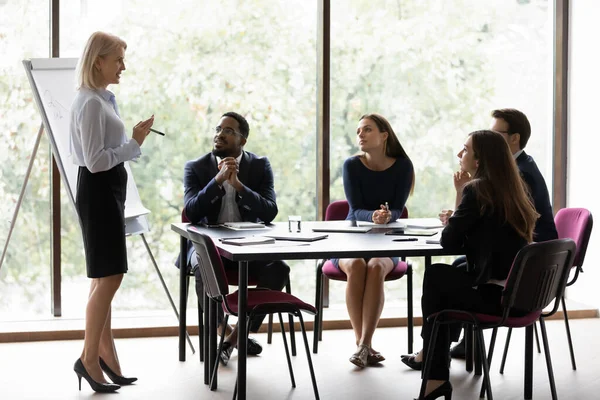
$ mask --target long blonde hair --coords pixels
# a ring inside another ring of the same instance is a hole
[[[108,55],[120,48],[126,49],[127,45],[125,41],[114,35],[99,31],[92,34],[88,40],[84,49],[82,56],[79,61],[77,72],[77,89],[84,87],[90,89],[97,89],[101,87],[100,74],[95,65],[98,57],[103,57]]]

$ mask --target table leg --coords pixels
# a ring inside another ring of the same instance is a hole
[[[238,301],[238,367],[237,371],[238,385],[238,400],[246,400],[246,396],[247,346],[247,336],[248,336],[246,320],[247,313],[248,269],[248,261],[239,261],[239,268],[238,291],[239,292]]]
[[[181,235],[180,240],[180,256],[179,254],[180,283],[179,326],[179,361],[186,361],[186,342],[185,344],[186,329],[187,289],[187,239]]]

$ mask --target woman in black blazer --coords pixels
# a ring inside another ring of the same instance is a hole
[[[427,316],[447,308],[453,308],[502,315],[501,293],[513,261],[519,250],[532,240],[537,214],[519,174],[516,164],[503,137],[496,132],[485,130],[471,133],[458,155],[460,162],[460,171],[453,176],[457,193],[457,208],[442,232],[441,244],[444,248],[464,251],[467,259],[467,268],[458,268],[443,264],[434,264],[425,271],[422,300],[423,327],[421,335],[424,342],[423,350],[418,355],[403,359],[414,362],[425,359],[433,324],[426,320]],[[449,367],[450,329],[460,329],[444,325],[440,327],[434,350],[430,374],[426,386],[425,399],[429,400],[444,396],[449,399],[453,390],[449,380]]]

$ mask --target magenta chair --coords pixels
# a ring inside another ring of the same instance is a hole
[[[587,209],[581,208],[564,208],[559,210],[555,217],[555,223],[558,233],[559,239],[572,239],[576,245],[576,250],[574,262],[572,266],[575,271],[572,279],[568,282],[566,286],[570,286],[577,280],[579,273],[583,271],[582,267],[590,238],[593,225],[593,221],[592,214]],[[576,365],[570,330],[564,296],[562,296],[561,300],[568,342],[573,370],[576,370]],[[500,373],[503,373],[508,349],[511,336],[511,331],[509,328],[506,341],[502,360],[501,364]]]
[[[323,311],[323,276],[333,280],[342,281],[347,281],[347,277],[345,273],[334,266],[330,260],[320,260],[317,266],[316,275],[316,298],[315,302],[318,312],[315,316],[313,334],[313,351],[316,355],[318,351],[318,342],[322,340],[323,321],[322,317]],[[408,338],[408,352],[412,354],[413,348],[413,313],[412,290],[412,265],[403,258],[386,277],[384,281],[391,281],[401,279],[405,274],[407,277],[407,288]],[[345,220],[349,212],[349,203],[345,200],[340,200],[330,203],[326,210],[325,221]],[[408,218],[408,212],[406,207],[405,207],[400,218]]]
[[[203,310],[200,303],[202,301],[207,301],[207,299],[198,299],[198,318],[199,340],[199,357],[201,362],[204,361],[205,352],[209,350],[205,348],[208,344],[208,331],[204,329],[204,325],[208,322],[202,319],[207,319],[202,310]],[[292,350],[292,355],[296,356],[296,345],[294,327],[293,316],[290,315],[289,319],[290,333],[290,338]],[[238,276],[236,272],[227,270],[226,273],[229,284],[232,285],[237,286]],[[273,324],[272,315],[269,315],[267,343],[271,345],[272,339],[272,328]],[[187,300],[189,292],[189,280],[194,274],[190,272],[187,277],[186,287],[185,293],[180,293],[180,295],[185,295]],[[255,286],[259,283],[256,278],[250,274],[248,276],[248,286]],[[190,222],[185,214],[185,210],[182,210],[181,215],[181,220],[184,224]],[[289,280],[286,283],[286,292],[291,294],[291,284]],[[208,375],[205,378],[206,383],[208,383]],[[208,302],[206,302],[204,310],[208,306]]]
[[[205,287],[206,294],[214,301],[221,304],[225,315],[225,325],[230,314],[239,318],[239,323],[245,323],[249,326],[250,321],[254,315],[266,315],[275,313],[279,314],[279,318],[292,386],[296,386],[281,313],[291,314],[299,319],[305,347],[315,398],[319,400],[319,395],[303,319],[302,311],[313,315],[317,313],[316,308],[287,293],[258,288],[249,288],[247,296],[247,315],[238,317],[238,292],[229,293],[229,285],[220,255],[211,238],[204,234],[188,229],[188,235],[196,250],[199,267]],[[224,338],[224,333],[220,339],[211,377],[211,389],[216,389],[212,382],[216,379],[218,364],[218,358],[223,346]],[[234,398],[236,397],[237,383],[234,393]]]
[[[482,362],[484,378],[479,398],[484,398],[487,390],[487,399],[493,399],[489,375],[489,365],[491,361],[498,327],[526,327],[525,356],[525,374],[524,399],[532,399],[533,367],[533,328],[535,321],[539,319],[552,397],[555,400],[557,397],[544,319],[555,313],[563,296],[575,254],[575,242],[570,239],[559,239],[528,245],[517,254],[509,273],[502,297],[503,314],[501,316],[477,313],[463,310],[446,310],[427,316],[427,320],[434,322],[424,368],[420,397],[424,394],[426,379],[429,375],[432,355],[440,325],[447,324],[461,323],[473,326],[476,337],[476,347]],[[483,329],[493,329],[489,353],[486,359]],[[542,311],[553,301],[554,305],[550,312]],[[513,310],[519,311],[519,316],[514,316]]]

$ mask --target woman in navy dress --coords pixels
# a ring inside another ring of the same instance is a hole
[[[383,116],[376,114],[367,114],[360,118],[356,133],[358,145],[362,153],[347,159],[343,166],[343,175],[344,189],[350,208],[347,220],[373,222],[377,224],[385,224],[399,218],[407,200],[414,187],[415,176],[412,163],[400,143],[390,124]],[[380,318],[384,303],[384,282],[386,275],[390,273],[398,262],[398,258],[334,259],[331,261],[347,275],[346,303],[356,340],[357,350],[350,358],[350,362],[361,368],[385,360],[383,356],[372,348],[372,338]]]

